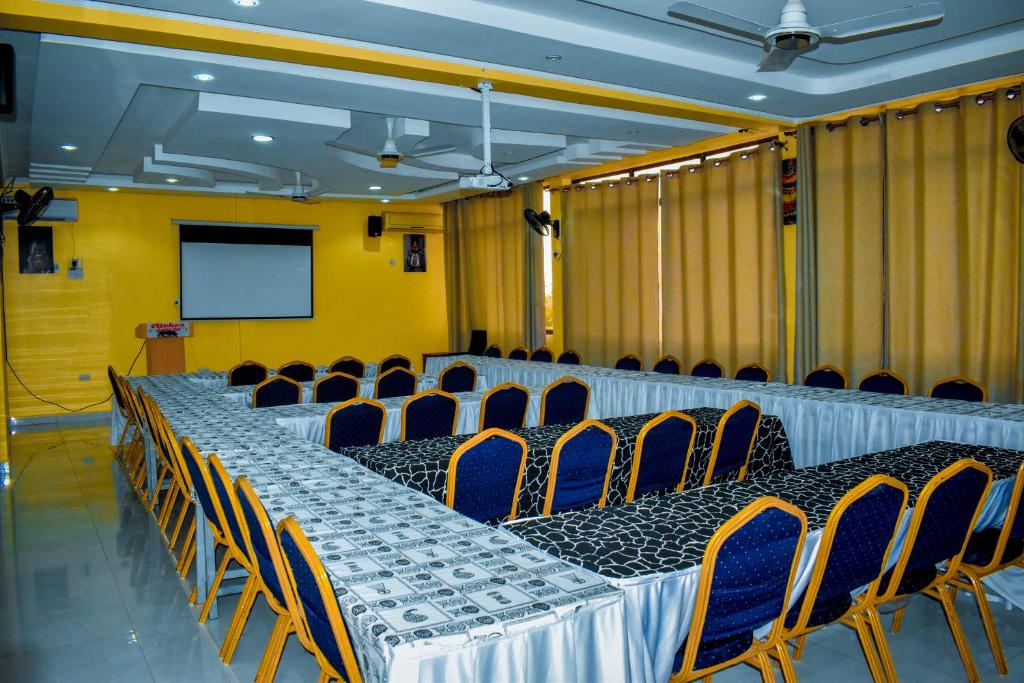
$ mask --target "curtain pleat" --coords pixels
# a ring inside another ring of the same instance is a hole
[[[793,382],[800,383],[809,371],[818,364],[818,296],[817,229],[818,211],[816,203],[815,127],[805,123],[797,128],[797,221],[795,321],[793,372]]]
[[[658,273],[658,189],[656,177],[625,182],[573,187],[562,194],[563,208],[562,250],[565,342],[566,348],[576,348],[587,364],[610,365],[623,353],[639,354],[648,368],[659,354]]]
[[[785,323],[779,304],[779,283],[781,278],[779,212],[777,197],[780,182],[777,155],[764,146],[744,159],[736,154],[716,167],[709,163],[692,174],[686,170],[663,176],[662,225],[662,315],[664,351],[678,356],[687,368],[705,357],[715,358],[730,373],[747,362],[759,362],[769,367],[774,377],[782,377],[785,370],[780,347],[780,327]]]

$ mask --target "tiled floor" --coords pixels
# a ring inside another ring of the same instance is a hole
[[[11,485],[0,491],[0,677],[4,683],[66,681],[105,683],[147,681],[251,681],[274,620],[260,599],[230,667],[221,664],[217,654],[236,598],[221,598],[222,618],[200,627],[155,524],[120,479],[120,470],[112,465],[106,427],[23,433],[12,436]],[[939,606],[920,597],[909,607],[903,633],[888,638],[903,681],[958,681],[966,679]],[[827,683],[870,680],[853,633],[836,625],[811,637],[804,660],[796,665],[800,680]],[[994,609],[1010,667],[1009,680],[1024,680],[1024,612],[998,608]],[[961,596],[957,604],[983,679],[998,680],[972,599]],[[315,681],[319,670],[313,659],[292,638],[281,664],[276,681]],[[759,681],[755,671],[739,666],[716,676],[715,681]]]

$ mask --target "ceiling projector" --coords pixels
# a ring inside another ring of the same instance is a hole
[[[460,177],[459,184],[461,189],[466,189],[496,191],[506,191],[512,188],[512,184],[506,177],[496,174],[479,174],[479,175]]]

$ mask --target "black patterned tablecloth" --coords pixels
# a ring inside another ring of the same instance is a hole
[[[971,457],[992,468],[995,482],[1013,477],[1024,457],[1024,452],[940,441],[933,441],[793,471],[785,471],[741,482],[728,482],[642,500],[634,504],[599,510],[587,510],[509,524],[504,528],[548,553],[610,578],[628,578],[664,572],[679,572],[698,566],[710,537],[726,521],[759,497],[771,495],[793,503],[807,514],[809,531],[822,528],[835,504],[849,490],[873,474],[888,474],[906,483],[910,493],[909,505],[913,506],[924,485],[939,471],[961,458]]]
[[[407,442],[399,442],[370,447],[344,449],[343,454],[377,473],[443,501],[449,460],[456,448],[472,436],[458,435],[444,438]],[[515,430],[528,444],[527,464],[519,499],[519,517],[540,515],[548,479],[549,466],[555,443],[572,425],[553,425]],[[762,420],[751,457],[748,476],[754,478],[793,468],[792,456],[782,423],[777,417],[766,415]],[[616,431],[618,442],[607,505],[620,505],[624,503],[636,440],[641,428],[658,413],[606,419],[601,421]],[[718,422],[724,411],[716,408],[700,408],[683,411],[693,416],[697,424],[697,433],[687,479],[687,487],[699,486],[705,473]]]

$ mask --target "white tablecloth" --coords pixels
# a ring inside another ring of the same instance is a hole
[[[276,423],[303,438],[314,443],[325,444],[326,415],[339,404],[304,404],[261,409],[260,412],[272,417]],[[478,431],[481,401],[486,392],[482,391],[454,393],[459,400],[459,410],[456,427],[456,434],[472,434]],[[387,418],[384,435],[384,442],[398,441],[401,433],[401,420],[402,406],[409,397],[396,397],[379,400],[387,409]],[[531,427],[539,425],[539,414],[541,389],[531,389],[525,426]]]
[[[1024,404],[975,403],[914,396],[898,396],[851,390],[835,390],[794,385],[615,370],[609,368],[487,358],[475,356],[427,359],[426,373],[431,373],[458,359],[473,365],[495,385],[507,381],[539,387],[571,374],[587,382],[591,388],[590,417],[597,419],[683,408],[709,407],[726,408],[743,399],[757,402],[765,413],[780,416],[788,436],[797,468],[805,467],[931,440],[943,440],[1024,450]]]

